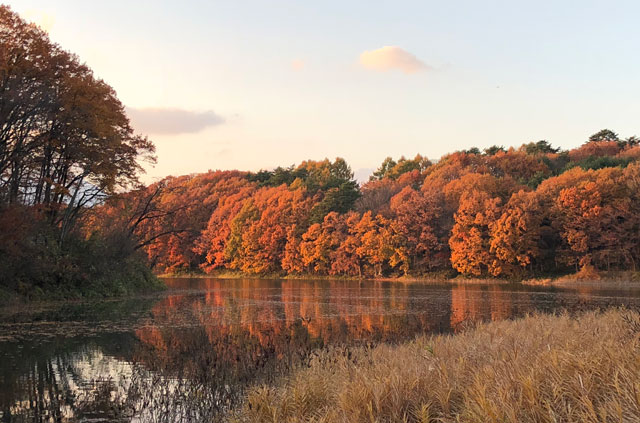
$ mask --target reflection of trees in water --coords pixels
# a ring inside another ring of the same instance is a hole
[[[463,327],[465,322],[471,321],[494,320],[500,320],[505,319],[512,315],[514,311],[513,308],[512,293],[497,285],[482,286],[482,287],[467,285],[456,285],[452,286],[451,311],[451,327],[455,330],[460,327]]]
[[[109,301],[51,306],[39,309],[18,311],[6,317],[0,329],[6,337],[14,336],[16,340],[0,343],[0,422],[62,421],[66,419],[89,421],[129,421],[134,410],[126,401],[129,384],[135,368],[128,362],[138,341],[134,334],[125,331],[148,312],[154,300],[137,298],[120,301]]]
[[[560,311],[577,312],[589,310],[596,308],[605,308],[625,304],[632,307],[637,296],[620,296],[620,292],[604,290],[596,291],[589,287],[583,287],[576,289],[560,289],[540,287],[513,286],[493,284],[483,285],[467,284],[451,285],[451,304],[450,325],[453,332],[465,327],[466,323],[473,322],[495,320],[500,320],[522,316],[535,311],[546,312]]]
[[[91,344],[80,344],[74,340],[55,345],[47,344],[39,348],[29,348],[33,355],[22,360],[19,376],[11,379],[2,378],[0,420],[4,422],[25,422],[90,421],[101,422],[126,421],[163,422],[212,421],[229,402],[230,386],[214,389],[220,381],[210,376],[210,372],[202,371],[203,377],[194,377],[195,366],[180,368],[187,360],[165,369],[159,368],[154,372],[137,363],[129,356],[126,360],[103,354],[116,342],[123,342],[120,338],[94,340]],[[3,375],[18,374],[14,369],[3,369]],[[202,363],[195,357],[196,362]]]
[[[87,344],[86,339],[74,338],[41,344],[30,343],[2,345],[1,355],[6,358],[0,362],[1,373],[0,382],[0,411],[4,422],[51,421],[62,421],[66,419],[115,421],[123,418],[128,420],[131,410],[113,405],[122,402],[128,388],[128,380],[131,374],[131,365],[103,354],[100,345],[109,345],[120,344],[132,340],[131,336],[104,335]]]
[[[443,331],[448,327],[449,295],[431,298],[431,306],[439,311],[424,312],[424,303],[412,303],[410,287],[385,283],[363,287],[350,281],[326,282],[278,281],[277,289],[265,290],[262,281],[239,281],[240,289],[228,289],[229,281],[204,281],[209,292],[205,296],[175,295],[157,303],[152,310],[154,325],[138,329],[135,334],[143,342],[133,357],[154,375],[151,379],[140,378],[137,394],[148,407],[139,412],[149,421],[148,412],[171,414],[172,410],[179,410],[184,419],[216,419],[240,401],[246,387],[256,383],[273,383],[294,366],[304,365],[312,351],[329,344],[351,344],[363,342],[396,341],[429,330]]]
[[[153,380],[139,380],[142,386],[139,393],[142,397],[151,388],[161,386],[165,395],[154,398],[154,412],[159,408],[169,410],[178,406],[189,405],[182,410],[186,418],[205,417],[210,420],[238,402],[245,387],[256,381],[273,382],[275,378],[303,360],[306,354],[322,344],[311,338],[300,322],[295,322],[283,337],[266,331],[260,339],[241,327],[229,327],[218,330],[214,327],[200,326],[188,328],[150,328],[136,332],[143,343],[134,356],[135,361],[143,364],[154,376]]]
[[[241,400],[245,388],[256,383],[274,383],[293,366],[304,365],[313,350],[326,346],[399,341],[427,332],[445,332],[454,330],[469,320],[497,320],[539,309],[556,308],[563,301],[522,290],[512,290],[499,286],[463,286],[432,287],[381,282],[361,284],[350,281],[271,281],[249,280],[234,281],[204,280],[199,282],[206,291],[204,295],[194,295],[190,290],[163,298],[152,305],[150,323],[127,335],[103,335],[91,338],[90,345],[85,338],[74,338],[38,346],[23,344],[26,355],[15,361],[20,366],[16,370],[6,363],[0,363],[2,381],[0,402],[4,421],[32,421],[29,415],[51,416],[55,420],[69,415],[78,419],[163,422],[216,421]]]

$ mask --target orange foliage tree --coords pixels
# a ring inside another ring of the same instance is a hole
[[[613,266],[618,267],[635,260],[632,252],[639,239],[638,230],[638,207],[635,201],[637,194],[629,190],[630,186],[624,177],[633,173],[635,167],[626,173],[621,169],[617,168],[583,171],[579,172],[582,177],[578,184],[562,189],[554,203],[554,210],[560,225],[560,232],[564,242],[561,251],[563,260],[568,264],[582,267],[591,266],[609,269]]]
[[[496,271],[496,259],[491,250],[491,227],[499,215],[501,198],[491,198],[486,192],[474,190],[463,195],[460,201],[460,206],[455,215],[455,222],[449,242],[451,250],[451,263],[455,269],[464,274],[476,276],[482,276]]]
[[[398,263],[403,273],[407,274],[410,269],[418,271],[430,270],[438,264],[438,253],[442,251],[442,241],[438,235],[438,225],[443,213],[441,195],[437,195],[432,191],[418,191],[408,186],[391,199],[391,208],[393,215],[390,223],[393,235],[393,252],[394,262]]]
[[[529,274],[567,271],[584,266],[606,269],[634,268],[639,259],[639,226],[638,169],[635,137],[625,141],[595,138],[578,149],[563,153],[545,141],[525,144],[518,149],[488,148],[483,154],[478,148],[449,154],[434,165],[419,156],[412,160],[385,160],[372,179],[358,188],[348,165],[342,159],[304,162],[300,165],[255,173],[215,172],[167,179],[140,192],[123,195],[120,212],[102,207],[103,218],[134,209],[159,187],[163,188],[151,203],[150,212],[135,228],[151,261],[157,268],[171,272],[200,268],[208,273],[223,268],[249,273],[284,273],[367,276],[419,274],[452,268],[466,275],[524,277]]]
[[[491,272],[495,275],[513,275],[522,274],[526,268],[532,269],[535,261],[541,254],[541,233],[544,215],[542,207],[536,193],[522,190],[513,195],[503,208],[502,212],[491,226],[491,234],[490,251],[496,258]]]

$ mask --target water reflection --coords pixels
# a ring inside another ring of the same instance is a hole
[[[534,311],[577,310],[623,304],[638,308],[640,296],[639,291],[584,289],[577,291],[498,285],[429,285],[380,282],[274,280],[167,279],[170,291],[155,298],[65,306],[34,312],[4,313],[0,317],[0,420],[8,422],[35,421],[185,421],[218,419],[241,398],[244,388],[256,382],[272,383],[294,365],[303,364],[313,350],[330,345],[374,344],[378,342],[397,342],[424,333],[457,331],[470,321],[504,319]]]

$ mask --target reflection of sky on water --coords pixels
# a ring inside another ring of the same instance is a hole
[[[469,321],[505,319],[534,311],[580,310],[624,304],[634,308],[640,304],[640,292],[636,290],[604,290],[594,289],[566,290],[505,285],[432,285],[385,282],[272,280],[169,279],[170,290],[154,297],[45,307],[37,310],[0,311],[0,418],[9,421],[31,421],[34,416],[86,421],[186,421],[190,419],[214,419],[238,401],[244,388],[253,383],[274,381],[314,349],[333,344],[345,345],[403,341],[419,334],[455,331]]]
[[[131,363],[104,354],[100,348],[90,344],[90,346],[81,346],[77,352],[55,355],[32,363],[26,374],[19,375],[16,384],[24,395],[16,398],[13,403],[3,403],[1,416],[7,421],[14,421],[8,417],[12,415],[15,421],[26,421],[29,413],[43,421],[58,421],[62,419],[72,420],[76,418],[91,419],[108,419],[108,413],[105,409],[108,404],[126,396],[133,372],[133,367]]]

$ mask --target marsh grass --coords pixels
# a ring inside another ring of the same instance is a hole
[[[577,273],[553,278],[534,278],[521,281],[522,285],[537,286],[554,286],[564,288],[599,288],[622,289],[636,289],[640,288],[640,272],[636,271],[623,271],[597,272],[592,268],[585,268]]]
[[[604,312],[588,312],[576,318],[568,315],[532,315],[519,320],[480,324],[459,334],[424,337],[400,346],[381,345],[373,348],[335,349],[317,353],[308,366],[298,369],[279,387],[255,387],[250,391],[243,406],[232,419],[237,422],[550,422],[640,422],[640,314],[626,310],[611,310]]]

